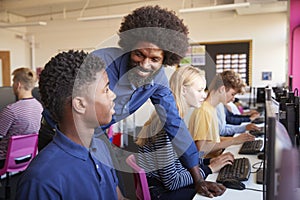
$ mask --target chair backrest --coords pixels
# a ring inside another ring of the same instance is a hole
[[[7,172],[17,172],[22,171],[26,169],[30,162],[36,155],[37,151],[37,146],[38,136],[37,132],[32,134],[22,135],[12,136],[9,140],[5,163],[3,168],[1,169],[0,170],[0,175],[1,175]]]
[[[126,162],[134,171],[134,180],[136,192],[136,195],[139,200],[151,200],[151,198],[147,180],[145,170],[140,167],[136,164],[135,156],[132,154],[127,157]]]

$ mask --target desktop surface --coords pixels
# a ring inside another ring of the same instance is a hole
[[[250,173],[250,175],[248,181],[242,181],[245,185],[246,189],[242,190],[231,189],[227,188],[223,195],[218,197],[213,198],[219,200],[219,199],[226,200],[241,200],[239,199],[246,200],[263,200],[263,185],[261,184],[257,184],[256,181],[256,173]],[[238,152],[242,145],[234,145],[227,148],[226,148],[224,152],[231,152],[234,156],[236,158],[241,158],[245,157],[249,159],[251,167],[251,172],[256,172],[256,170],[260,167],[260,163],[262,166],[262,160],[258,160],[257,155],[244,155],[238,154]],[[214,173],[209,175],[206,179],[208,181],[216,182],[217,177],[219,173]],[[197,193],[193,199],[194,200],[202,200],[211,199],[211,198],[205,197],[198,194]]]

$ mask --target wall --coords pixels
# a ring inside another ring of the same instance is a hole
[[[191,42],[204,42],[221,41],[244,40],[252,40],[253,44],[252,65],[252,82],[254,87],[260,87],[268,85],[274,86],[275,85],[285,83],[287,75],[287,13],[276,13],[249,15],[238,15],[234,11],[206,13],[180,14],[186,24],[189,26]],[[35,59],[36,67],[43,67],[49,59],[60,51],[72,48],[79,49],[84,49],[88,51],[104,46],[117,44],[116,34],[122,19],[117,19],[102,21],[81,22],[75,21],[80,13],[68,13],[63,19],[60,15],[47,16],[40,18],[33,18],[29,20],[46,20],[49,24],[44,27],[31,27],[27,29],[27,35],[35,36]],[[12,52],[12,70],[20,65],[27,65],[30,61],[29,47],[25,42],[15,38],[16,32],[10,32],[6,30],[0,29],[0,49],[10,49]],[[141,126],[150,114],[148,103],[137,113],[142,115],[135,118],[141,120],[136,123]],[[161,6],[178,11],[182,4],[180,4],[165,0]],[[261,74],[264,70],[273,72],[271,81],[261,81]],[[134,9],[134,7],[119,7],[109,14],[125,13]],[[103,9],[101,10],[94,10],[84,14],[92,16],[108,14]],[[55,18],[61,18],[59,21]],[[149,112],[142,110],[145,109]]]
[[[250,40],[252,40],[253,49],[252,50],[252,82],[254,87],[259,87],[269,85],[274,85],[283,83],[286,79],[287,69],[286,49],[287,27],[287,19],[285,13],[250,15],[237,16],[230,13],[220,13],[209,16],[201,15],[188,16],[184,19],[190,28],[192,41],[201,41],[205,42],[210,41]],[[272,81],[261,81],[261,71],[272,71]]]
[[[285,83],[287,75],[287,13],[277,13],[250,15],[237,15],[233,12],[220,12],[216,13],[205,13],[181,14],[181,16],[189,27],[190,31],[190,37],[192,42],[228,41],[235,40],[252,40],[253,44],[252,65],[252,82],[254,87],[260,87],[268,85],[274,86],[275,85]],[[102,46],[104,42],[111,44],[117,44],[116,34],[122,19],[117,19],[102,21],[79,22],[71,18],[69,19],[54,21],[49,21],[47,27],[33,27],[29,29],[29,33],[35,35],[36,47],[36,65],[41,67],[48,61],[50,57],[56,54],[59,50],[72,48],[83,49],[90,51],[97,47]],[[264,71],[272,71],[272,81],[261,81],[261,73]]]
[[[27,41],[17,38],[16,39],[16,35],[25,34],[26,30],[27,29],[21,28],[17,28],[19,29],[0,29],[0,51],[10,51],[10,54],[11,72],[16,68],[26,66],[30,67],[30,62],[29,45]],[[2,86],[2,81],[0,81],[0,86]]]

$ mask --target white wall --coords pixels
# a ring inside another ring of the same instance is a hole
[[[253,86],[257,87],[259,86],[274,85],[285,82],[287,71],[287,57],[286,53],[287,49],[287,15],[284,13],[252,15],[237,16],[229,13],[218,13],[220,14],[208,15],[194,14],[193,16],[189,15],[185,15],[185,22],[190,26],[190,36],[193,41],[200,42],[222,41],[243,40],[252,40],[253,49],[252,50],[252,82]],[[261,71],[272,71],[272,81],[261,81]]]
[[[287,13],[276,13],[252,15],[238,15],[232,11],[226,12],[181,14],[180,16],[189,27],[191,41],[196,42],[229,41],[238,40],[252,40],[253,44],[252,65],[252,82],[254,87],[280,84],[286,81],[287,67]],[[64,50],[72,48],[90,51],[100,46],[104,42],[111,44],[118,42],[114,38],[120,25],[121,19],[116,19],[103,21],[83,22],[75,21],[80,13],[69,13],[65,19],[57,20],[58,16],[47,16],[42,18],[30,19],[31,20],[48,20],[48,25],[44,27],[32,27],[25,29],[0,29],[0,50],[11,50],[11,66],[12,70],[20,66],[26,66],[30,65],[30,47],[28,42],[15,37],[16,34],[26,34],[29,36],[33,35],[35,38],[35,67],[43,67],[46,62],[60,50]],[[172,1],[165,0],[161,6],[178,11],[181,5]],[[271,81],[261,81],[261,74],[264,70],[273,72]],[[118,13],[125,13],[135,8],[126,6],[125,8],[119,7],[114,11],[110,10],[113,14]],[[104,13],[103,9],[90,11],[94,15]]]
[[[15,68],[27,66],[30,67],[29,43],[27,41],[17,38],[16,39],[16,35],[21,35],[25,34],[26,30],[27,29],[21,28],[17,28],[19,29],[0,29],[0,51],[10,51],[10,55],[11,73]],[[2,81],[1,80],[0,85],[1,86],[2,85]]]
[[[205,42],[243,40],[252,40],[252,86],[256,87],[260,87],[268,85],[272,86],[286,82],[287,72],[287,13],[276,13],[253,15],[237,15],[233,12],[219,12],[217,13],[205,13],[181,14],[180,16],[188,26],[190,31],[190,37],[192,42]],[[43,67],[48,60],[60,51],[73,48],[78,49],[84,49],[88,51],[104,46],[117,44],[116,35],[122,19],[116,19],[103,21],[83,22],[76,21],[78,14],[74,13],[63,20],[48,20],[48,25],[44,27],[31,27],[27,29],[27,35],[35,37],[35,59],[36,67]],[[12,70],[17,67],[30,64],[30,54],[28,42],[16,38],[15,35],[19,32],[4,29],[0,29],[0,50],[11,50],[11,62]],[[141,125],[147,120],[152,110],[151,103],[146,103],[137,113],[136,124]],[[272,71],[272,81],[261,81],[261,72],[264,71]],[[177,10],[181,6],[170,4],[169,9]],[[124,13],[125,9],[121,9],[112,13]],[[30,19],[33,20],[41,20],[39,19]],[[56,16],[51,16],[55,19]]]
[[[237,15],[233,12],[219,12],[217,13],[205,13],[181,14],[181,16],[189,27],[191,42],[203,42],[245,40],[252,40],[252,86],[256,87],[260,87],[268,85],[272,86],[286,82],[287,72],[287,13],[276,13],[253,15]],[[117,41],[115,37],[120,25],[121,19],[116,19],[103,21],[79,22],[74,18],[64,20],[50,21],[46,27],[36,27],[28,29],[29,33],[35,36],[36,46],[36,67],[42,67],[48,61],[50,57],[56,54],[59,50],[63,50],[71,48],[80,49],[84,49],[90,51],[101,46],[105,42],[109,44],[116,44]],[[272,81],[261,81],[261,73],[264,71],[272,71]]]

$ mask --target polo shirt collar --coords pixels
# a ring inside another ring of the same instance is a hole
[[[89,150],[85,147],[74,142],[67,137],[58,129],[57,125],[55,126],[56,132],[56,134],[53,140],[54,143],[58,146],[64,151],[69,154],[73,156],[83,160],[87,160],[89,155]]]

